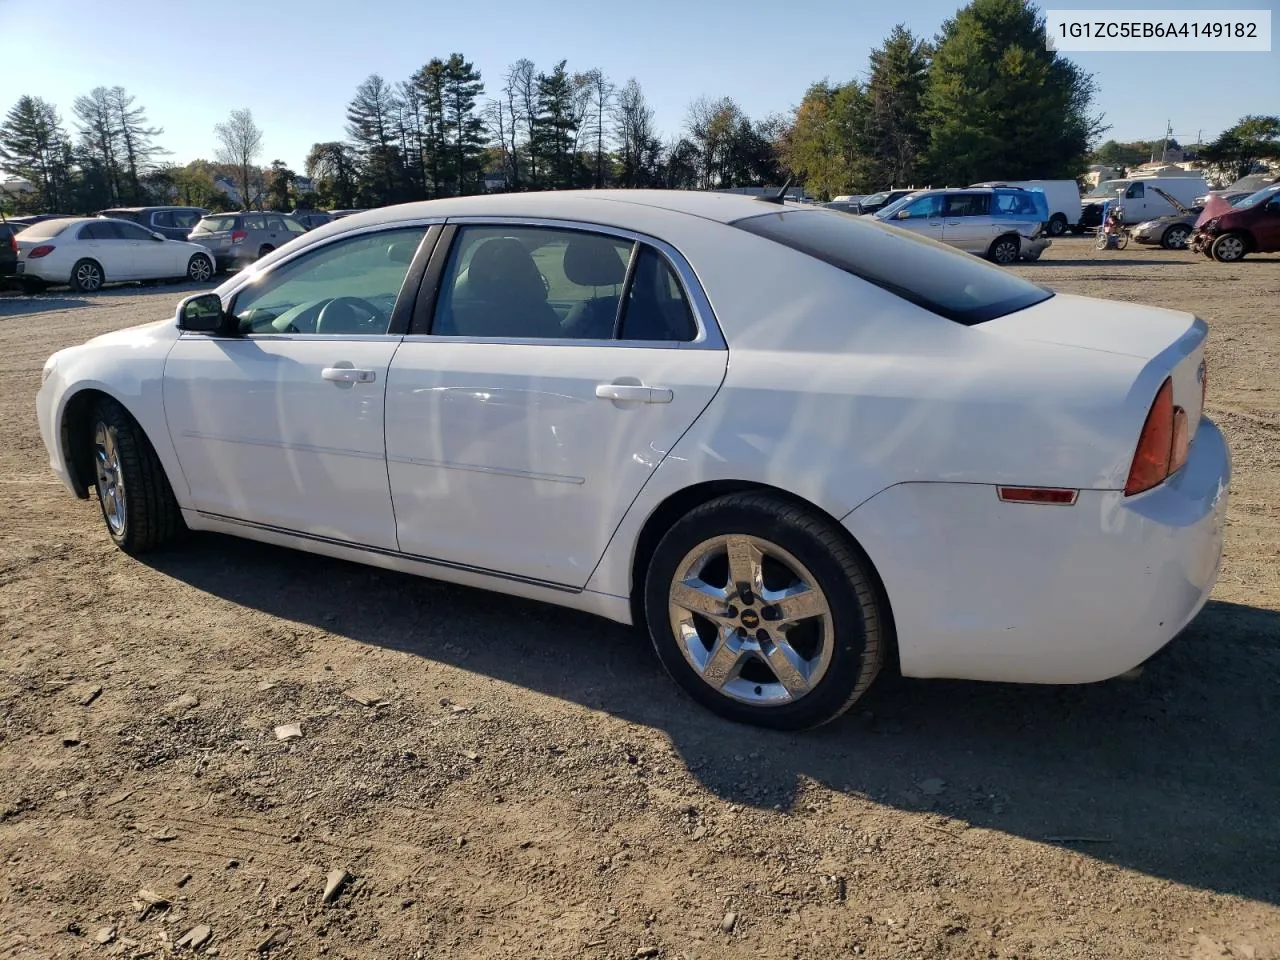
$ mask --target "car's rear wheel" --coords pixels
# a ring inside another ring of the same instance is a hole
[[[1020,248],[1020,240],[1015,236],[1003,236],[996,239],[989,248],[988,257],[997,264],[1006,265],[1016,262],[1019,258]]]
[[[1210,250],[1212,257],[1220,262],[1236,262],[1243,258],[1248,251],[1248,245],[1244,236],[1239,233],[1227,233],[1216,238],[1211,245]]]
[[[91,438],[95,485],[103,517],[112,540],[129,554],[139,554],[159,547],[179,536],[185,528],[178,505],[158,457],[138,424],[118,402],[103,398],[94,409]]]
[[[1161,239],[1161,245],[1167,249],[1185,249],[1191,233],[1190,228],[1184,224],[1174,224],[1165,231]]]
[[[1051,237],[1059,237],[1065,234],[1068,228],[1067,220],[1063,214],[1055,214],[1050,219],[1048,223],[1048,232]]]
[[[722,496],[691,511],[668,531],[655,549],[644,582],[644,607],[650,635],[661,662],[680,686],[702,705],[731,720],[776,729],[804,729],[826,723],[846,711],[868,689],[882,665],[887,638],[887,611],[867,561],[828,518],[765,494],[749,493]]]
[[[104,281],[104,276],[101,266],[95,260],[85,258],[77,261],[72,270],[70,282],[71,286],[81,292],[95,292],[101,289]]]

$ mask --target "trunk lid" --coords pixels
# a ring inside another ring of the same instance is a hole
[[[1056,345],[1070,349],[1132,357],[1139,361],[1129,399],[1144,416],[1165,377],[1173,378],[1174,403],[1184,409],[1194,426],[1202,413],[1204,366],[1204,345],[1208,330],[1207,323],[1189,312],[1074,295],[1059,294],[1041,303],[970,328],[978,333]]]

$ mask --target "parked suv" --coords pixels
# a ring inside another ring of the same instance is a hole
[[[951,188],[918,191],[883,208],[874,215],[876,219],[929,237],[1003,265],[1020,259],[1036,260],[1051,243],[1048,234],[1048,204],[1042,191],[1018,188]]]
[[[273,212],[254,213],[253,212],[204,215],[191,232],[190,241],[205,246],[214,255],[219,271],[243,267],[307,231],[305,227],[290,215]]]
[[[1230,206],[1219,197],[1211,196],[1196,223],[1196,231],[1189,245],[1192,250],[1203,253],[1221,262],[1236,262],[1249,253],[1264,253],[1280,251],[1280,183],[1275,183]]]
[[[893,189],[871,194],[860,199],[857,203],[859,213],[865,215],[876,213],[883,208],[898,201],[902,198],[915,192],[915,187],[906,189]]]
[[[209,212],[206,208],[181,206],[140,207],[113,208],[100,211],[98,215],[103,217],[128,220],[137,223],[150,231],[160,233],[168,239],[186,241],[191,231],[201,218]]]

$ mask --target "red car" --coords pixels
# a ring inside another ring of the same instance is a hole
[[[1280,182],[1262,189],[1233,205],[1218,197],[1210,197],[1195,224],[1195,233],[1188,245],[1189,249],[1203,253],[1221,262],[1236,262],[1249,253],[1280,252]]]

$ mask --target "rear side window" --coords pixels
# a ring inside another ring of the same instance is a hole
[[[79,240],[113,240],[122,239],[119,224],[109,220],[100,220],[86,224],[79,234]]]
[[[157,227],[170,228],[175,227],[172,211],[157,211],[152,213],[151,221],[153,226]]]
[[[731,225],[813,257],[878,286],[907,301],[962,325],[975,325],[1028,307],[1053,297],[1052,293],[984,260],[921,235],[884,224],[820,209],[777,211],[734,221]]]
[[[22,240],[40,240],[47,239],[57,236],[64,230],[71,226],[73,221],[56,219],[38,222],[21,231]]]
[[[204,232],[222,232],[234,230],[238,228],[238,217],[234,216],[212,216],[203,218],[197,226]]]

